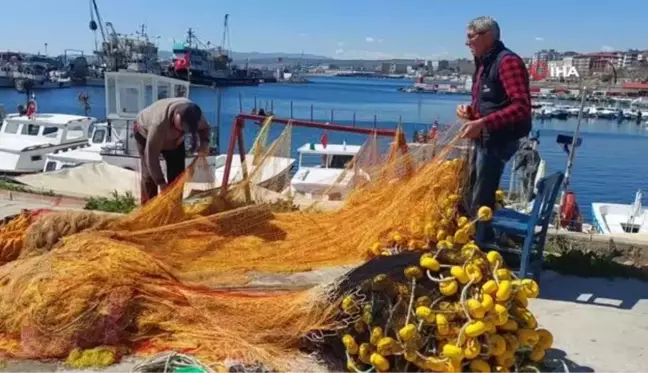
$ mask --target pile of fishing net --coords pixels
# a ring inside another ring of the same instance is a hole
[[[344,360],[350,369],[458,371],[465,367],[476,371],[512,369],[516,365],[538,362],[551,343],[550,333],[538,329],[525,300],[538,294],[537,283],[514,278],[496,253],[482,253],[472,241],[476,222],[460,215],[459,208],[466,164],[452,136],[436,147],[433,159],[418,163],[416,153],[399,154],[405,144],[401,132],[385,157],[376,157],[375,138],[368,141],[350,167],[361,167],[371,178],[357,187],[340,210],[326,212],[306,211],[276,213],[264,205],[233,207],[255,177],[255,169],[225,197],[215,195],[201,206],[188,208],[182,204],[183,187],[198,165],[194,166],[162,195],[125,217],[88,217],[87,213],[52,213],[36,218],[26,213],[0,228],[1,265],[0,270],[0,355],[9,358],[66,358],[70,361],[96,358],[95,365],[109,364],[125,354],[149,355],[171,350],[194,355],[210,366],[229,360],[252,365],[259,364],[276,371],[315,371]],[[292,273],[339,265],[361,265],[340,280],[305,290],[275,291],[242,287],[259,274]],[[277,141],[285,141],[290,126],[259,157],[276,157]],[[489,209],[480,211],[481,220],[491,218]]]

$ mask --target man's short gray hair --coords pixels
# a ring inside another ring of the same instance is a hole
[[[494,41],[500,41],[500,29],[498,24],[496,20],[489,16],[482,16],[476,18],[469,22],[468,28],[476,32],[483,32],[492,31]]]

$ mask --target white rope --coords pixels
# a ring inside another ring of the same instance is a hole
[[[143,373],[153,371],[164,373],[172,373],[176,368],[181,367],[194,366],[199,367],[208,373],[215,373],[215,371],[208,366],[200,362],[198,359],[191,356],[179,353],[175,351],[168,352],[163,352],[133,366],[130,372],[133,373]]]

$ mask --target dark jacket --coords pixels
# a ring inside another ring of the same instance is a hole
[[[473,84],[480,84],[476,101],[480,117],[484,117],[492,113],[503,109],[510,104],[499,75],[499,66],[503,56],[512,55],[520,57],[505,47],[503,43],[497,42],[492,50],[480,58],[475,58],[475,72],[473,76]],[[532,126],[531,116],[519,123],[512,123],[504,129],[493,131],[484,130],[482,141],[484,145],[501,145],[519,139],[528,135]],[[479,69],[483,66],[481,73],[478,77]]]

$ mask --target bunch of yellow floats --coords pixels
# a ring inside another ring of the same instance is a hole
[[[457,229],[450,237],[446,231],[432,232],[433,228],[426,226],[426,234],[436,237],[436,248],[423,250],[416,265],[409,265],[398,275],[379,274],[363,283],[342,299],[341,307],[349,326],[343,330],[341,337],[346,353],[348,370],[354,372],[376,371],[381,372],[393,371],[474,372],[537,371],[553,341],[550,331],[539,329],[535,316],[528,310],[528,299],[538,297],[539,286],[533,279],[518,279],[505,265],[502,257],[498,251],[483,252],[470,238],[475,235],[474,222],[459,216],[455,225]],[[369,250],[373,256],[391,255],[413,250],[401,234],[393,234],[387,249],[376,245]],[[492,218],[491,208],[481,207],[478,220],[487,221]]]

